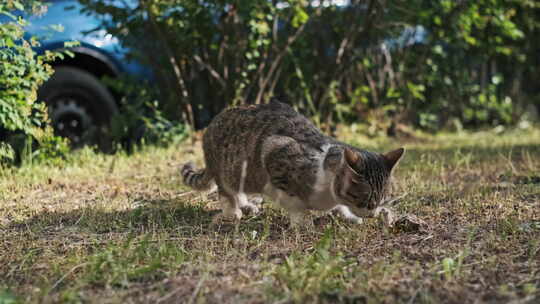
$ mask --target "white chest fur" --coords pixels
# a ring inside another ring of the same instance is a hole
[[[307,201],[303,201],[296,196],[291,196],[283,191],[276,188],[269,182],[264,188],[263,193],[275,202],[287,209],[292,210],[307,210],[307,209],[324,211],[333,209],[336,205],[340,204],[333,190],[333,184],[336,177],[336,173],[324,170],[324,162],[330,149],[333,145],[327,144],[321,147],[321,151],[315,157],[317,164],[317,170],[315,178],[315,182],[312,187],[312,192]]]
[[[324,162],[327,156],[329,150],[332,146],[331,144],[327,144],[321,147],[322,152],[319,155],[317,159],[318,163],[318,167],[316,176],[316,180],[313,187],[313,192],[310,196],[308,204],[310,209],[319,210],[329,210],[333,208],[340,203],[338,201],[333,189],[333,184],[337,175],[333,172],[325,170],[324,166]]]

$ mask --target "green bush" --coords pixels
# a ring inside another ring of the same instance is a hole
[[[411,104],[422,114],[434,118],[424,120],[426,125],[435,123],[434,127],[446,125],[450,120],[459,120],[466,126],[477,126],[483,124],[507,124],[517,122],[527,105],[533,103],[532,97],[540,90],[539,86],[528,83],[525,79],[537,71],[538,42],[533,37],[540,35],[540,23],[536,17],[540,11],[540,4],[533,1],[513,1],[486,0],[466,2],[444,0],[425,2],[427,1],[411,1],[410,5],[420,9],[403,15],[405,20],[423,25],[430,32],[424,53],[411,59],[419,66],[407,76],[426,86],[425,101]]]
[[[119,78],[104,78],[103,81],[116,92],[122,92],[122,96],[119,101],[122,111],[116,114],[112,117],[110,127],[104,135],[100,136],[102,141],[112,145],[110,151],[116,151],[122,149],[129,153],[133,151],[139,144],[148,144],[162,146],[166,146],[179,143],[186,138],[190,129],[184,122],[169,119],[159,108],[157,99],[159,95],[151,86],[138,80],[127,77]]]
[[[280,73],[280,66],[289,48],[296,38],[295,33],[301,33],[308,18],[300,1],[291,1],[291,9],[278,11],[273,3],[265,0],[207,1],[202,6],[200,1],[194,0],[179,1],[171,0],[159,0],[140,1],[138,6],[119,6],[119,1],[99,0],[80,0],[87,6],[86,11],[90,13],[111,15],[115,22],[102,24],[107,30],[120,39],[122,43],[133,48],[133,56],[153,68],[161,92],[160,107],[169,119],[182,119],[192,125],[203,125],[209,118],[227,105],[245,103],[247,99],[257,103],[270,97]],[[288,31],[275,32],[274,28],[285,19],[291,25]],[[153,37],[150,39],[138,39],[134,37]]]
[[[67,145],[65,141],[54,137],[51,128],[48,124],[47,112],[45,104],[37,102],[37,89],[53,72],[51,67],[45,63],[61,56],[63,54],[48,52],[38,56],[32,48],[40,45],[35,38],[24,39],[24,27],[27,23],[25,20],[12,14],[14,10],[38,11],[44,8],[40,1],[29,0],[25,1],[13,0],[0,4],[0,15],[7,15],[11,20],[0,25],[0,135],[3,139],[0,143],[0,163],[13,162],[28,162],[35,158],[44,159],[63,155],[67,150]]]
[[[192,124],[205,123],[201,117],[208,113],[213,116],[226,105],[260,103],[276,95],[285,95],[295,107],[313,118],[318,125],[330,127],[337,121],[347,122],[360,121],[370,123],[379,129],[390,128],[391,121],[412,124],[426,129],[437,130],[456,122],[467,126],[506,124],[517,122],[524,104],[532,99],[522,93],[538,94],[538,89],[530,89],[522,80],[529,75],[536,75],[535,61],[538,43],[528,38],[539,34],[540,24],[536,19],[540,5],[533,1],[484,0],[480,1],[352,1],[346,7],[324,2],[303,1],[231,0],[222,1],[174,0],[145,0],[134,6],[118,7],[118,1],[104,0],[81,0],[86,6],[85,12],[111,15],[115,23],[103,25],[125,44],[134,48],[134,56],[154,69],[161,94],[160,106],[169,119],[182,118]],[[403,32],[413,32],[419,25],[427,30],[427,35],[421,44],[408,44]],[[133,35],[153,39],[133,39]]]

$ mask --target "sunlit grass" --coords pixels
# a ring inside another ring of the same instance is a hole
[[[474,132],[434,135],[419,134],[401,139],[384,137],[370,138],[351,128],[342,128],[337,131],[341,139],[371,150],[384,151],[405,145],[407,152],[396,173],[396,192],[408,194],[396,209],[416,215],[428,223],[428,230],[416,233],[392,232],[373,219],[358,227],[327,216],[312,227],[298,231],[290,228],[284,212],[265,203],[261,215],[244,217],[239,225],[210,226],[212,217],[219,209],[216,202],[181,185],[178,166],[188,160],[201,161],[200,142],[193,146],[188,142],[168,149],[146,147],[134,154],[102,155],[85,148],[75,153],[61,166],[36,165],[17,169],[4,169],[0,174],[0,302],[89,302],[93,303],[148,302],[208,302],[215,303],[302,302],[394,303],[419,302],[439,303],[532,301],[540,296],[540,129]]]

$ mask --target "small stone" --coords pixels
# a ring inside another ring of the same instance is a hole
[[[424,221],[417,217],[413,215],[407,214],[403,215],[399,215],[394,211],[387,207],[382,207],[377,210],[376,215],[385,227],[388,227],[392,232],[396,233],[403,232],[408,233],[421,231],[428,226]]]
[[[424,221],[417,217],[413,215],[401,215],[393,224],[392,230],[393,228],[394,232],[405,232],[407,233],[414,232],[416,232],[423,230],[421,229],[427,226],[427,225]]]

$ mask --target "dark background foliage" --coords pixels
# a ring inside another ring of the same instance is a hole
[[[436,130],[450,126],[473,126],[517,123],[529,104],[537,104],[538,86],[532,81],[538,72],[538,58],[539,4],[534,1],[507,1],[487,0],[473,1],[427,0],[399,1],[381,0],[351,1],[344,6],[327,1],[278,1],[256,0],[198,1],[192,0],[140,0],[137,5],[118,6],[118,1],[104,0],[95,1],[83,0],[89,13],[112,15],[115,22],[109,24],[108,30],[118,35],[128,33],[122,41],[133,48],[135,57],[153,67],[161,89],[161,106],[174,116],[199,125],[207,123],[211,116],[227,105],[264,102],[273,96],[286,96],[287,100],[322,126],[330,126],[336,122],[366,122],[389,128],[390,121]],[[153,39],[132,39],[141,35]],[[149,51],[160,56],[149,56]]]
[[[69,148],[63,139],[54,136],[51,128],[47,125],[48,121],[45,104],[36,102],[38,87],[51,76],[53,69],[46,63],[63,57],[70,52],[50,52],[37,56],[33,49],[40,44],[35,38],[24,39],[24,27],[28,22],[11,14],[15,10],[39,11],[43,3],[33,0],[10,0],[0,4],[0,15],[8,15],[11,21],[0,24],[0,163],[5,162],[31,162],[34,158],[41,159],[53,158],[63,155]],[[39,149],[34,148],[39,145]]]
[[[540,106],[539,61],[540,3],[529,0],[439,0],[435,1],[419,0],[406,1],[390,0],[316,1],[221,0],[217,1],[183,0],[80,0],[85,6],[83,13],[104,17],[103,27],[132,50],[130,56],[151,68],[156,82],[150,89],[119,82],[115,86],[131,88],[122,101],[125,109],[112,120],[110,137],[120,142],[140,131],[140,122],[144,120],[153,138],[164,132],[171,138],[183,138],[187,128],[170,128],[181,123],[202,128],[223,108],[232,105],[261,103],[278,96],[315,121],[321,128],[329,130],[339,123],[359,123],[368,125],[371,133],[386,132],[391,135],[404,126],[433,130],[517,124],[521,121],[537,119]],[[24,155],[31,159],[36,155],[63,155],[66,151],[66,143],[51,134],[44,105],[36,102],[38,88],[53,72],[46,62],[61,59],[66,53],[47,53],[38,57],[32,49],[39,41],[23,39],[25,21],[14,17],[11,22],[0,24],[0,56],[3,60],[0,75],[0,120],[4,133],[15,134],[0,143],[0,158],[22,161]],[[39,11],[44,2],[29,0],[10,0],[0,5],[0,12],[7,15],[14,9]],[[173,136],[180,129],[182,136]]]

